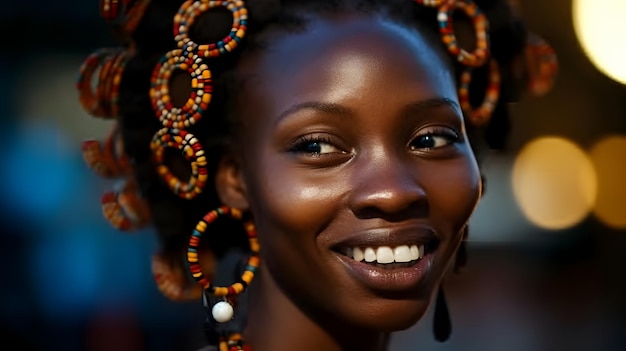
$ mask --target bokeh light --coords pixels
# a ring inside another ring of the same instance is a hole
[[[594,208],[594,215],[602,222],[608,226],[619,229],[626,228],[626,136],[612,135],[601,140],[591,149],[590,155],[596,170],[598,179],[598,190],[597,199]]]
[[[594,65],[607,76],[621,83],[626,84],[626,47],[624,43],[626,36],[626,23],[624,19],[626,12],[626,1],[622,0],[573,0],[572,14],[575,32],[586,54]]]
[[[593,165],[587,154],[574,143],[566,139],[555,137],[542,137],[529,142],[521,151],[517,157],[513,167],[512,184],[516,200],[526,218],[539,227],[552,230],[565,229],[575,225],[585,218],[591,211],[596,197],[597,187],[597,179]]]

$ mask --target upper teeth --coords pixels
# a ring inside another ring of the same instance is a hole
[[[383,264],[397,262],[408,262],[420,259],[424,256],[424,245],[410,245],[403,245],[393,248],[386,246],[381,246],[377,248],[367,247],[363,249],[359,247],[350,248],[346,250],[345,254],[357,261],[364,261],[370,263],[375,262]]]

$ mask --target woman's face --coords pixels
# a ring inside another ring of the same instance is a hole
[[[281,293],[317,319],[328,319],[379,330],[394,330],[408,327],[416,322],[426,310],[431,296],[462,239],[462,231],[480,196],[480,175],[465,133],[453,78],[432,43],[416,32],[381,19],[343,17],[339,19],[314,19],[303,32],[285,35],[271,43],[270,49],[253,55],[242,65],[241,72],[250,78],[242,91],[239,114],[243,125],[238,143],[241,147],[242,170],[250,208],[254,216],[262,247],[263,274],[269,274]]]

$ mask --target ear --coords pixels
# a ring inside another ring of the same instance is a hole
[[[247,193],[240,163],[232,154],[228,154],[223,156],[218,165],[215,180],[216,191],[221,203],[227,206],[245,211],[249,208],[249,203],[247,197]]]

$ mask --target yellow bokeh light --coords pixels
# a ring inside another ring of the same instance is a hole
[[[578,39],[586,54],[596,67],[607,76],[621,83],[626,85],[626,47],[624,43],[626,36],[626,0],[573,0],[573,6],[572,10],[574,27]]]
[[[575,144],[565,139],[556,137],[543,137],[530,142],[521,151],[514,162],[512,179],[513,191],[518,204],[526,218],[539,227],[554,230],[572,227],[584,219],[591,211],[596,197],[597,187],[597,179],[593,165],[586,153]]]
[[[603,139],[594,146],[590,152],[591,158],[596,170],[598,179],[598,193],[596,203],[594,207],[594,214],[600,221],[609,226],[620,229],[626,228],[626,136],[610,136]]]

